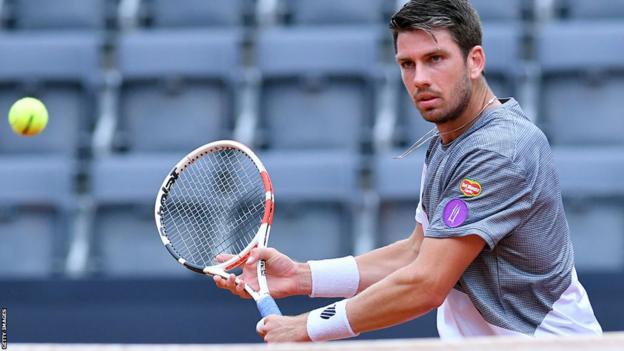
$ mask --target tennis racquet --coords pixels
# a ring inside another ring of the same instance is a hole
[[[218,275],[226,279],[229,271],[244,263],[254,247],[266,247],[272,222],[274,207],[274,197],[270,178],[265,168],[257,156],[246,146],[236,141],[222,140],[204,145],[194,150],[177,163],[164,180],[156,198],[155,211],[155,219],[161,240],[170,254],[183,266],[195,272],[208,275]],[[255,301],[262,317],[282,314],[269,292],[266,277],[264,260],[259,260],[257,267],[259,290],[255,291],[246,284],[245,289]],[[232,255],[224,262],[217,262],[216,257],[221,254]]]

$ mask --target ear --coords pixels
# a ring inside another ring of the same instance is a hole
[[[467,65],[469,73],[471,79],[476,79],[482,76],[483,69],[484,71],[486,61],[484,52],[482,46],[475,46],[469,51],[467,58]]]

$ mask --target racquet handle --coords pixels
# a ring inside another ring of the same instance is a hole
[[[257,302],[257,306],[262,318],[266,317],[270,315],[277,315],[281,316],[282,314],[274,299],[268,295],[263,295]]]

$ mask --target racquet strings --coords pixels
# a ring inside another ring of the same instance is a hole
[[[243,152],[237,149],[228,148],[205,154],[181,172],[177,180],[172,186],[164,205],[164,226],[172,247],[180,257],[191,263],[201,267],[211,266],[220,263],[214,260],[218,254],[238,254],[253,240],[261,224],[265,207],[265,191],[259,171],[254,162]]]

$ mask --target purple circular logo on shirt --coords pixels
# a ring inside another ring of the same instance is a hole
[[[445,205],[443,213],[443,220],[445,224],[449,227],[454,228],[459,226],[463,224],[468,216],[468,207],[465,201],[458,199],[451,200]]]

